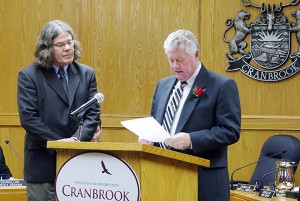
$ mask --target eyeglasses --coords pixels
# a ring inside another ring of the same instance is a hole
[[[73,47],[75,43],[75,40],[71,40],[65,43],[60,42],[56,44],[51,44],[54,46],[60,48],[65,48],[67,44],[69,47]]]

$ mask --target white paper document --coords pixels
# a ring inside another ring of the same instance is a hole
[[[126,128],[134,133],[140,137],[149,141],[156,142],[164,142],[167,138],[171,138],[168,132],[152,117],[145,117],[147,118],[142,118],[124,121],[120,123]]]

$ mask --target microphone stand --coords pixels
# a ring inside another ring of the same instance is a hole
[[[83,125],[83,116],[85,112],[86,111],[82,111],[82,112],[75,116],[70,115],[71,118],[75,120],[79,121],[79,125],[77,133],[77,139],[80,143],[82,131]]]
[[[244,168],[259,162],[265,159],[270,158],[277,155],[284,153],[286,153],[286,150],[284,150],[282,151],[269,156],[267,156],[258,160],[259,161],[256,161],[241,167],[234,170],[231,175],[231,190],[233,190],[233,182],[234,184],[233,180],[233,176],[236,171]]]
[[[22,162],[23,163],[24,163],[24,159],[22,159],[18,153],[13,147],[13,146],[10,145],[10,141],[9,140],[5,140],[5,142],[13,151],[16,155]]]
[[[81,136],[83,125],[83,118],[81,115],[79,122],[78,132],[77,137],[77,138],[80,143]]]
[[[75,120],[79,121],[79,125],[77,135],[77,140],[80,142],[82,132],[83,124],[83,116],[86,111],[82,111],[82,112],[75,116],[70,115],[71,118]],[[100,112],[101,114],[101,109]]]
[[[233,190],[233,182],[234,184],[233,180],[233,176],[236,171],[251,165],[257,163],[256,161],[254,162],[249,164],[245,166],[243,166],[234,170],[231,175],[231,190]]]

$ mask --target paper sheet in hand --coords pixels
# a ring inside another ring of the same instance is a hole
[[[164,142],[165,139],[170,138],[170,136],[166,130],[152,117],[148,117],[144,118],[141,118],[132,120],[122,121],[121,124],[126,128],[134,133],[140,137],[149,141],[156,142]]]

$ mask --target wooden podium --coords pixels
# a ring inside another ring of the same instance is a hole
[[[120,158],[128,163],[135,172],[139,180],[141,188],[141,201],[151,201],[155,200],[160,201],[172,200],[189,201],[194,201],[198,200],[198,172],[197,167],[200,166],[209,167],[210,163],[208,160],[169,150],[162,149],[157,147],[135,143],[124,143],[102,142],[66,142],[48,141],[47,146],[49,148],[57,150],[57,170],[58,172],[66,161],[76,155],[84,152],[93,151],[108,153]]]

